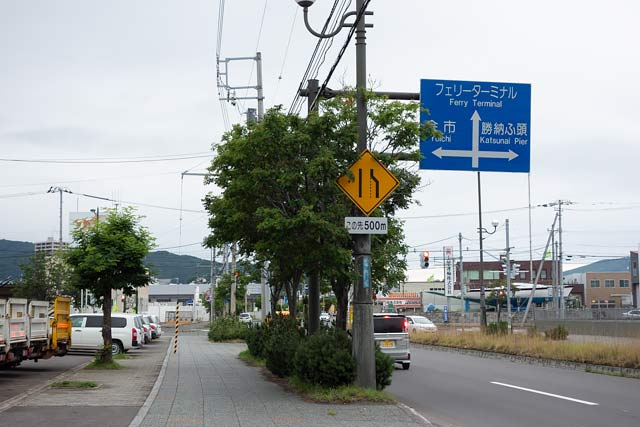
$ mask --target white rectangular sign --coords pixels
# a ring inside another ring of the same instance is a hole
[[[350,234],[387,234],[387,217],[345,217],[345,227]]]
[[[454,292],[454,288],[455,276],[453,261],[453,248],[449,246],[443,248],[445,256],[445,296],[452,296]]]

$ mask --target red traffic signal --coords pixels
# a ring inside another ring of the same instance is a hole
[[[428,268],[429,266],[429,251],[423,251],[421,254],[421,267],[424,268]]]

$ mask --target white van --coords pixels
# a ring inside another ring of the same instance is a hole
[[[102,313],[81,313],[70,315],[72,327],[71,332],[71,350],[99,350],[103,345],[102,329],[103,317]],[[125,352],[138,345],[138,341],[141,339],[139,330],[135,324],[134,316],[124,313],[112,313],[112,354],[117,354]]]

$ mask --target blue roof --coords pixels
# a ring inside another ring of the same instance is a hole
[[[603,260],[598,261],[575,269],[569,270],[564,272],[564,274],[581,273],[610,272],[628,272],[630,264],[630,257],[623,257],[623,258]]]

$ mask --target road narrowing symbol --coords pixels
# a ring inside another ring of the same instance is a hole
[[[375,158],[369,150],[364,150],[357,161],[349,169],[355,180],[351,181],[348,175],[343,175],[337,180],[337,184],[342,190],[365,215],[370,215],[399,185],[398,179],[381,163]]]

